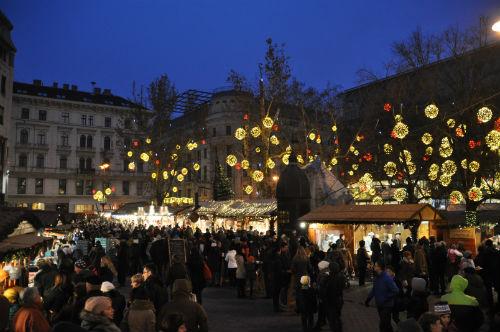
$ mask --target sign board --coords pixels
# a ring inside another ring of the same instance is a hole
[[[450,238],[461,239],[474,239],[475,237],[475,228],[471,227],[468,228],[458,229],[450,229],[449,232],[449,236]]]
[[[186,248],[186,241],[183,239],[168,239],[169,262],[170,265],[171,263],[174,255],[180,256],[184,263],[186,263],[187,259]]]

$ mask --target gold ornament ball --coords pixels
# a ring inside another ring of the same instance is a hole
[[[226,157],[226,163],[230,166],[232,167],[236,165],[237,161],[237,157],[234,155],[231,154]]]
[[[316,137],[316,134],[314,132],[310,132],[308,136],[308,138],[312,141],[314,141]]]
[[[332,131],[335,132],[337,131],[337,126],[335,125],[334,124],[331,128]]]
[[[468,191],[468,195],[469,199],[476,202],[481,200],[482,198],[482,192],[480,188],[474,186]]]
[[[106,196],[107,194],[108,196],[112,194],[112,189],[110,188],[106,188],[104,192],[105,192]]]
[[[334,166],[337,165],[338,161],[337,158],[333,157],[330,162],[330,164]]]
[[[405,123],[401,122],[399,122],[394,126],[393,130],[395,133],[397,138],[402,139],[407,136],[409,132],[409,128],[408,127]]]
[[[396,201],[401,202],[405,200],[407,196],[407,193],[405,188],[397,188],[394,192],[394,196],[393,196]]]
[[[133,156],[133,152],[132,151],[128,151],[127,154],[128,157],[132,157]]]
[[[264,175],[262,171],[257,170],[253,172],[252,176],[253,180],[257,182],[261,182],[264,178]]]
[[[266,163],[267,168],[272,169],[275,167],[275,162],[270,158],[269,158]]]
[[[247,134],[245,129],[241,128],[237,128],[235,132],[235,138],[239,140],[243,140],[246,136]]]
[[[164,170],[162,173],[163,179],[166,180],[169,178],[168,171]]]
[[[182,182],[184,179],[184,175],[182,174],[178,174],[177,177],[177,181]]]
[[[135,166],[135,162],[130,162],[128,165],[128,169],[131,170],[135,170],[136,164]]]
[[[450,200],[451,204],[460,204],[464,199],[462,193],[459,191],[455,191],[457,190],[450,192]]]
[[[253,187],[250,185],[248,185],[244,187],[244,192],[248,195],[250,195],[253,191]]]
[[[426,145],[428,145],[432,143],[433,139],[432,135],[431,134],[426,132],[426,133],[423,134],[421,138],[422,142]]]
[[[248,160],[245,159],[241,161],[241,165],[242,169],[246,170],[247,169],[249,168],[250,164]]]
[[[439,108],[434,104],[429,104],[431,105],[426,106],[424,112],[427,118],[433,119],[437,117],[439,112]]]
[[[493,129],[495,130],[491,130],[487,135],[486,134],[485,141],[490,150],[494,151],[499,150],[500,146],[500,131]]]
[[[271,117],[267,116],[263,118],[262,123],[264,127],[268,129],[272,128],[272,127],[274,123],[273,119]]]
[[[279,139],[274,135],[273,134],[270,138],[270,140],[271,144],[275,145],[279,145]]]
[[[150,157],[149,156],[148,154],[143,152],[142,154],[141,152],[140,159],[143,160],[144,162],[148,162]]]
[[[475,161],[471,161],[468,166],[469,166],[469,170],[474,173],[475,173],[479,170],[480,166],[479,162]]]
[[[156,179],[157,178],[157,174],[158,173],[155,172],[151,173],[151,177],[152,179]]]
[[[261,135],[261,131],[260,127],[256,126],[251,129],[250,134],[255,138],[259,137]]]
[[[387,143],[385,143],[383,149],[384,147],[384,151],[387,155],[388,154],[392,153],[393,149],[392,145]]]
[[[195,163],[193,166],[193,168],[195,171],[199,171],[200,170],[200,166],[199,163]]]
[[[483,107],[479,109],[477,113],[477,117],[478,121],[482,123],[486,123],[490,121],[492,117],[493,113],[491,109],[487,107]]]
[[[391,161],[388,161],[384,166],[384,170],[387,175],[387,176],[392,177],[396,174],[397,171],[397,167],[395,163]]]
[[[188,169],[186,168],[182,168],[181,171],[182,175],[184,175],[184,176],[188,174]]]
[[[450,118],[450,119],[447,120],[447,124],[449,128],[451,128],[455,127],[456,123],[456,121],[455,120]]]

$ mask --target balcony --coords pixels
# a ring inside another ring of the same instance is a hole
[[[34,174],[36,173],[41,174],[39,173],[48,174],[73,174],[75,173],[75,169],[69,169],[51,168],[45,167],[43,168],[35,167],[10,166],[9,169],[10,173],[25,173]]]
[[[77,148],[77,152],[86,152],[95,153],[95,148],[93,147],[84,147],[78,146]]]
[[[92,168],[90,169],[77,169],[77,174],[88,175],[95,175],[96,173],[96,169]]]
[[[45,143],[38,143],[33,145],[33,148],[41,150],[49,150],[49,145]]]
[[[57,145],[57,151],[71,151],[71,148],[73,148],[69,145]]]
[[[26,143],[16,142],[15,148],[16,146],[16,148],[20,148],[29,149],[33,147],[34,146],[30,143]]]

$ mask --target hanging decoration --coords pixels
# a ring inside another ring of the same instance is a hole
[[[490,121],[492,119],[493,113],[491,109],[487,107],[481,107],[477,112],[477,118],[480,123],[486,123]]]
[[[433,119],[437,117],[439,113],[439,109],[435,104],[431,104],[427,106],[426,105],[424,112],[427,118]]]

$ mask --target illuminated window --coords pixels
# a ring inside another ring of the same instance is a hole
[[[32,209],[35,210],[45,210],[45,204],[41,202],[34,202],[36,203],[32,203]]]

